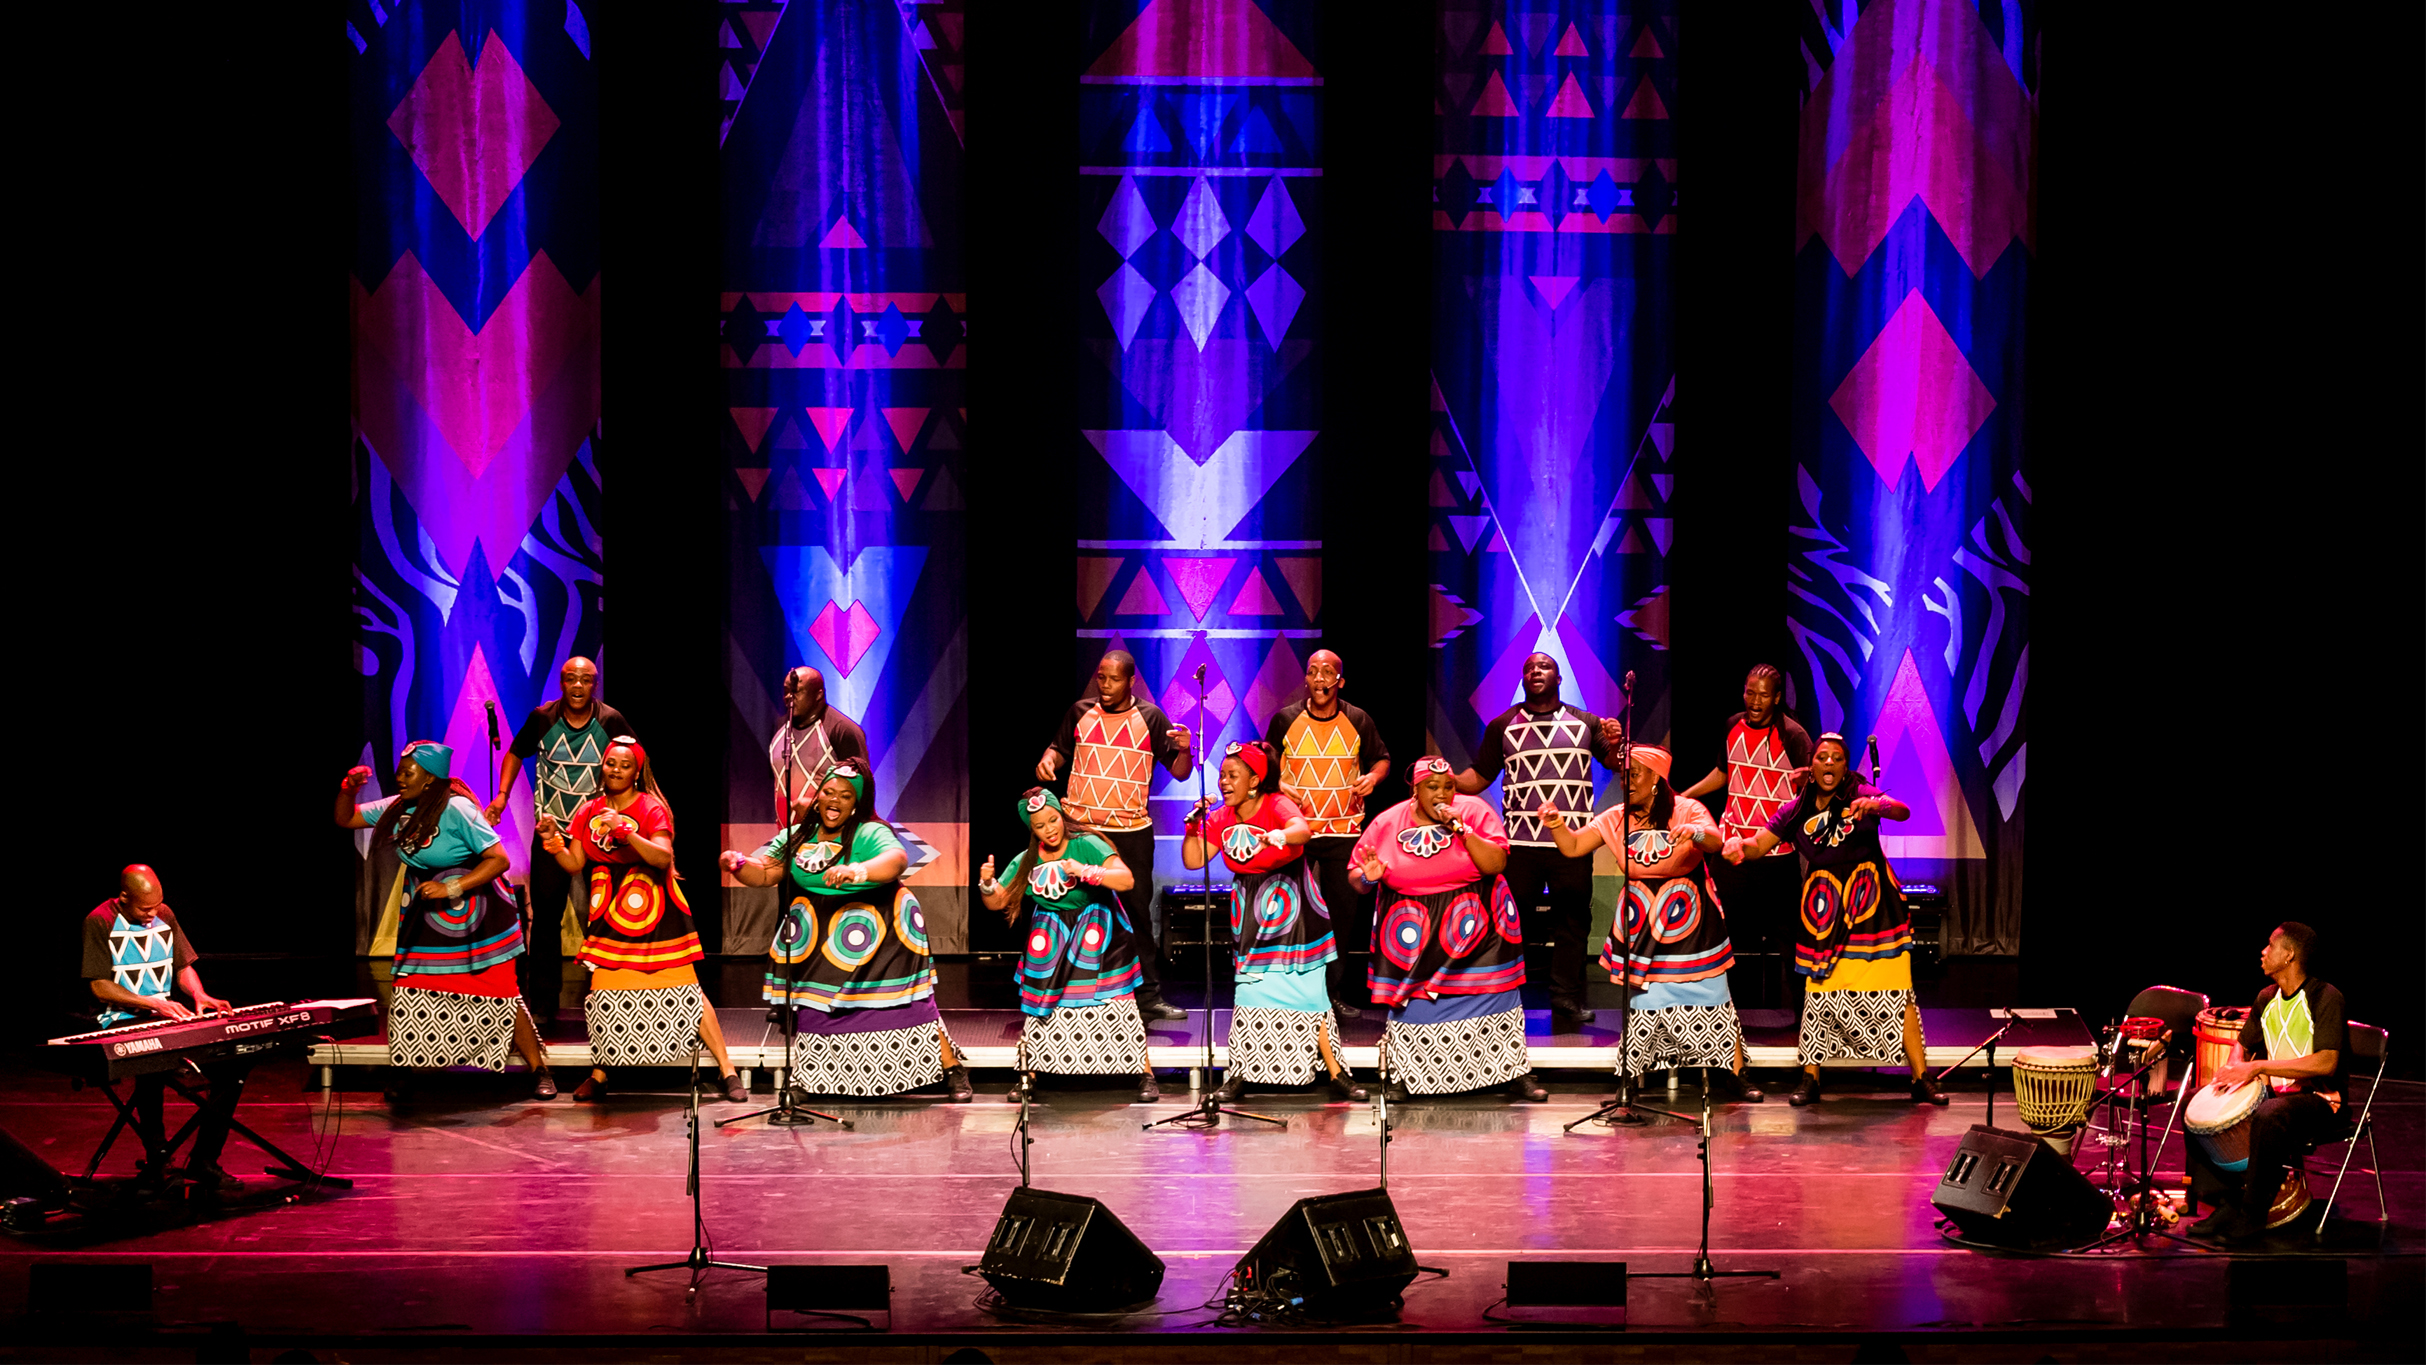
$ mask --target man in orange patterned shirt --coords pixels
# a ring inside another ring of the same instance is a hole
[[[1332,921],[1339,955],[1330,963],[1328,985],[1334,1010],[1346,1019],[1362,1013],[1350,1000],[1364,1000],[1364,959],[1370,952],[1370,897],[1354,893],[1348,878],[1352,852],[1363,827],[1365,800],[1391,771],[1389,753],[1368,713],[1342,699],[1344,668],[1337,654],[1324,648],[1308,656],[1305,675],[1306,699],[1275,711],[1267,728],[1266,741],[1280,756],[1280,789],[1305,812],[1314,832],[1306,850]]]
[[[1125,650],[1105,653],[1095,673],[1093,693],[1072,704],[1053,743],[1042,754],[1034,772],[1039,782],[1050,782],[1066,767],[1069,779],[1062,803],[1065,820],[1077,831],[1094,834],[1109,844],[1135,876],[1131,890],[1118,893],[1136,935],[1143,978],[1134,998],[1145,1019],[1185,1019],[1185,1012],[1162,1001],[1160,948],[1151,913],[1155,838],[1148,802],[1154,766],[1159,765],[1179,780],[1193,773],[1192,734],[1186,727],[1174,725],[1157,706],[1134,696],[1135,660]]]

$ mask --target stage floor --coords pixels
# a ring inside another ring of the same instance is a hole
[[[1568,1354],[1609,1334],[1512,1334],[1485,1321],[1511,1257],[1622,1260],[1635,1270],[1685,1270],[1695,1248],[1700,1179],[1690,1127],[1559,1130],[1601,1099],[1607,1082],[1577,1073],[1540,1107],[1489,1096],[1396,1106],[1387,1184],[1421,1263],[1449,1272],[1414,1284],[1396,1324],[1297,1335],[1212,1325],[1225,1272],[1297,1198],[1376,1185],[1379,1149],[1372,1109],[1290,1095],[1251,1101],[1289,1125],[1140,1131],[1186,1099],[1136,1107],[1114,1090],[1052,1086],[1034,1120],[1033,1177],[1038,1188],[1099,1197],[1170,1267],[1156,1313],[1073,1325],[1008,1324],[978,1309],[973,1265],[1017,1176],[1013,1107],[994,1082],[968,1107],[919,1100],[846,1105],[857,1129],[707,1128],[703,1144],[705,1218],[718,1257],[749,1263],[886,1263],[896,1284],[890,1336],[856,1344],[923,1348],[901,1359],[940,1360],[954,1344],[979,1344],[995,1359],[1072,1358],[1070,1332],[1105,1333],[1089,1358],[1124,1349],[1164,1360],[1235,1358],[1479,1359]],[[45,1255],[150,1261],[159,1322],[178,1334],[235,1322],[256,1350],[303,1343],[361,1360],[451,1349],[480,1358],[587,1350],[708,1352],[765,1329],[758,1277],[710,1271],[694,1295],[682,1270],[626,1279],[624,1266],[681,1257],[692,1241],[684,1181],[685,1109],[672,1072],[633,1074],[661,1088],[588,1105],[528,1102],[521,1076],[448,1076],[393,1113],[374,1088],[320,1091],[310,1069],[288,1060],[258,1072],[241,1115],[276,1142],[358,1185],[230,1210],[186,1225],[107,1225],[0,1241],[0,1314],[24,1312],[28,1263]],[[1721,1269],[1775,1269],[1778,1279],[1635,1281],[1623,1341],[1743,1358],[1848,1359],[1855,1340],[1889,1335],[1937,1357],[2035,1359],[2060,1340],[2068,1358],[2399,1358],[2417,1344],[2426,1225],[2426,1094],[2393,1083],[2378,1108],[2390,1222],[2379,1226],[2373,1184],[2360,1174],[2345,1186],[2327,1248],[2348,1258],[2347,1309],[2322,1328],[2249,1321],[2227,1301],[2229,1257],[2161,1242],[2154,1253],[2031,1259],[1953,1247],[1938,1234],[1927,1195],[1984,1098],[1973,1085],[1945,1109],[1915,1108],[1891,1077],[1845,1075],[1820,1107],[1722,1105],[1715,1121],[1712,1251]],[[0,1124],[57,1166],[79,1170],[110,1115],[102,1099],[49,1076],[0,1073]],[[226,1164],[240,1174],[259,1167],[239,1138]],[[2305,1253],[2314,1244],[2291,1236],[2266,1250]],[[788,1343],[786,1358],[845,1342]],[[123,1141],[104,1174],[133,1168]]]

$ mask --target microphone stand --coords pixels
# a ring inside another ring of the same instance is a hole
[[[2006,1023],[1955,1063],[1939,1073],[1936,1079],[1941,1082],[1948,1080],[1973,1057],[1985,1051],[1987,1055],[1988,1084],[1984,1087],[1986,1091],[1986,1126],[1994,1127],[1994,1077],[1996,1045],[2019,1021],[2009,1009],[2003,1012]],[[1992,1009],[1992,1017],[1998,1012]]]
[[[1204,817],[1197,836],[1204,858],[1200,891],[1202,909],[1204,974],[1202,1060],[1202,1075],[1209,1082],[1214,1066],[1213,1043],[1213,904],[1210,898],[1213,851],[1208,835],[1210,815],[1205,778],[1206,711],[1205,666],[1199,665],[1193,673],[1198,694],[1196,775],[1199,789],[1199,808]],[[1209,1084],[1199,1087],[1197,1106],[1174,1116],[1140,1125],[1143,1131],[1174,1123],[1196,1132],[1217,1127],[1225,1114],[1286,1128],[1288,1120],[1223,1106],[1214,1101],[1214,1090]],[[1183,849],[1186,835],[1183,821]]]
[[[692,1056],[687,1128],[688,1136],[689,1165],[686,1190],[692,1201],[694,1238],[687,1256],[681,1260],[630,1267],[625,1270],[627,1278],[643,1273],[674,1269],[687,1269],[696,1274],[707,1269],[727,1269],[766,1275],[767,1267],[715,1260],[707,1241],[702,1204],[699,1051],[695,1046]],[[694,1281],[692,1292],[696,1293],[697,1285]]]
[[[1710,1152],[1712,1110],[1710,1090],[1705,1077],[1702,1096],[1702,1111],[1697,1124],[1698,1155],[1702,1171],[1702,1192],[1699,1247],[1692,1268],[1686,1272],[1627,1272],[1627,1278],[1686,1278],[1700,1283],[1719,1278],[1781,1278],[1780,1272],[1773,1270],[1717,1270],[1709,1255],[1709,1230],[1714,1197]],[[1674,1115],[1689,1122],[1695,1121],[1689,1116]]]

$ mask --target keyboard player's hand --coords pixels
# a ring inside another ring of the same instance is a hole
[[[164,1019],[175,1021],[186,1021],[195,1017],[192,1011],[173,998],[159,997],[148,1002],[155,1013]]]

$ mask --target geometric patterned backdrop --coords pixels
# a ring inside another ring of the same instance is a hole
[[[724,847],[753,849],[777,828],[765,747],[781,716],[781,677],[803,662],[823,672],[829,702],[866,729],[880,810],[903,834],[936,952],[965,949],[967,798],[964,442],[967,436],[961,101],[963,3],[821,0],[717,6],[725,121],[721,164],[724,237],[721,345],[727,408],[721,419],[729,534],[726,676],[730,706]],[[741,888],[726,878],[726,953],[763,952],[772,936],[777,890]]]
[[[599,532],[599,280],[597,83],[586,22],[577,4],[490,0],[392,6],[361,0],[347,7],[356,229],[352,265],[356,661],[363,676],[362,760],[386,781],[404,741],[438,737],[458,750],[457,772],[485,799],[493,794],[485,706],[495,703],[505,736],[547,696],[565,656],[599,654],[604,554]],[[528,855],[528,779],[519,779],[500,831],[518,879]]]
[[[1788,563],[1788,624],[1800,648],[1801,717],[1814,728],[1841,730],[1857,749],[1875,733],[1887,789],[1912,805],[1913,819],[1886,827],[1884,846],[1900,874],[1948,888],[1950,952],[2018,952],[2027,728],[2030,486],[2024,444],[2026,319],[2034,225],[2037,38],[2032,8],[1990,0],[1879,0],[1860,11],[1819,0],[1803,18],[1804,95],[1797,183],[1793,545]]]
[[[1664,742],[1669,728],[1667,557],[1671,548],[1674,369],[1676,18],[1673,3],[1620,5],[1616,0],[1446,0],[1438,7],[1433,309],[1434,419],[1429,461],[1432,675],[1429,733],[1436,750],[1463,766],[1487,722],[1520,697],[1523,659],[1539,650],[1560,660],[1565,699],[1603,717],[1622,714],[1621,677],[1636,672],[1635,727],[1642,739]]]
[[[1078,393],[1082,432],[1069,435],[1076,476],[1076,681],[1109,649],[1124,648],[1138,659],[1137,689],[1180,725],[1198,726],[1194,669],[1206,668],[1202,754],[1262,734],[1269,717],[1301,688],[1304,657],[1318,646],[1321,593],[1319,386],[1322,226],[1318,8],[1309,0],[1092,0],[1084,6],[1077,199],[1084,240]],[[1158,836],[1174,845],[1197,780],[1175,783],[1158,771],[1152,802]],[[1182,879],[1174,846],[1156,860],[1162,881]]]

